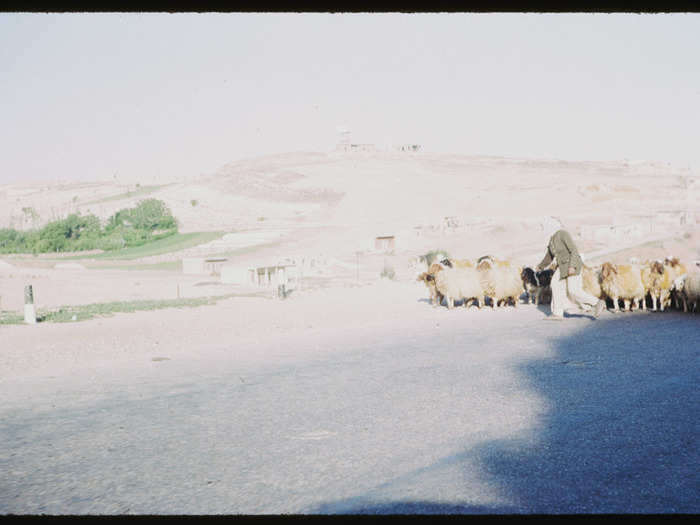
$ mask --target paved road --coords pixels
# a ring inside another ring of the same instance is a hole
[[[297,345],[318,345],[319,353],[299,352],[302,357],[240,364],[179,363],[163,360],[159,381],[143,382],[137,377],[119,377],[84,402],[84,392],[60,388],[34,397],[23,407],[0,408],[0,513],[96,514],[419,513],[699,513],[700,489],[698,436],[700,317],[681,313],[605,315],[598,322],[581,317],[558,323],[544,322],[535,307],[501,312],[433,312],[434,325],[396,332],[392,327],[364,332],[361,326],[334,337],[277,341],[291,357]]]

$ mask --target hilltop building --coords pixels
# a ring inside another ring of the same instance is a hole
[[[403,144],[399,145],[397,145],[393,148],[397,151],[404,152],[416,152],[420,151],[421,147],[421,145],[417,144]]]
[[[374,144],[353,144],[349,143],[345,144],[340,142],[336,147],[336,151],[351,152],[375,152],[378,150]]]

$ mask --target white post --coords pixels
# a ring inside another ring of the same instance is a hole
[[[24,317],[25,323],[32,324],[36,324],[36,313],[34,303],[33,294],[33,290],[32,285],[25,285],[25,296]]]
[[[277,281],[278,283],[279,294],[281,299],[286,298],[286,290],[287,278],[286,271],[285,267],[278,267],[278,274],[279,276]]]

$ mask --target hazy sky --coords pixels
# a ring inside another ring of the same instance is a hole
[[[580,160],[659,160],[700,171],[700,14],[124,14],[1,14],[0,19],[0,183],[58,178],[86,180],[118,176],[151,178],[156,174],[186,176],[211,173],[227,162],[260,154],[293,151],[329,151],[337,143],[339,127],[350,129],[352,141],[386,146],[406,142],[423,144],[424,151]]]

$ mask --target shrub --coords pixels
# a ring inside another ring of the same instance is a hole
[[[33,207],[24,207],[23,206],[22,211],[25,215],[25,217],[32,220],[32,221],[38,219],[39,217],[38,213],[35,211]]]
[[[395,277],[395,272],[394,268],[385,261],[383,269],[380,275],[381,278],[387,278],[393,280]]]
[[[50,222],[40,229],[22,232],[7,228],[0,230],[0,253],[29,253],[75,251],[98,249],[113,250],[131,246],[138,246],[171,235],[177,231],[177,223],[171,212],[163,202],[155,199],[140,201],[135,208],[119,210],[109,218],[104,228],[101,227],[99,218],[92,214],[83,216],[79,214],[70,214],[66,218]]]
[[[449,258],[449,254],[443,250],[433,250],[422,256],[421,255],[419,259],[424,262],[429,266],[434,262],[439,261],[445,258]]]
[[[135,208],[120,210],[108,219],[108,223],[107,228],[113,229],[119,226],[124,226],[131,227],[138,230],[173,230],[177,228],[176,220],[169,209],[164,202],[157,199],[146,199],[139,202]]]
[[[27,234],[10,228],[0,229],[0,253],[13,253],[30,251],[27,246]]]
[[[100,220],[94,215],[83,216],[76,214],[72,214],[64,219],[51,222],[39,230],[29,247],[34,252],[48,252],[75,251],[93,249],[101,234]]]

